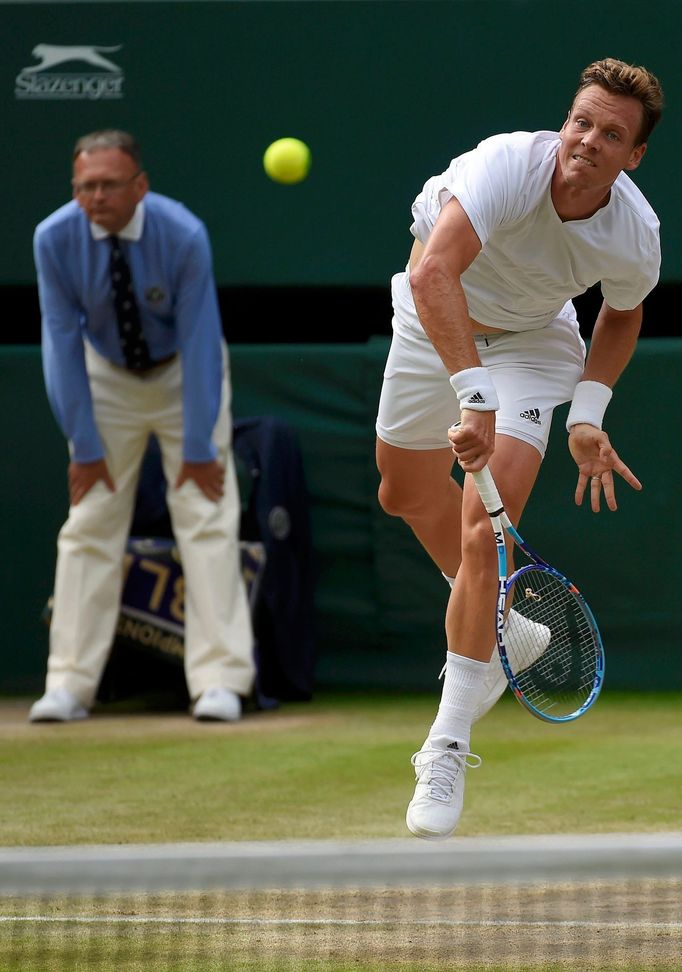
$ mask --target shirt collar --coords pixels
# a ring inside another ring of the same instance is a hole
[[[127,225],[117,234],[118,238],[133,241],[139,241],[143,233],[145,211],[144,206],[144,202],[142,199],[137,205],[133,216]],[[107,238],[111,235],[107,230],[94,222],[90,222],[90,227],[93,239],[97,241]]]

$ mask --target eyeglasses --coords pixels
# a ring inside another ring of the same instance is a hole
[[[103,180],[79,182],[72,181],[72,187],[75,194],[82,197],[93,197],[99,190],[103,196],[113,195],[123,190],[141,174],[141,170],[126,180]]]

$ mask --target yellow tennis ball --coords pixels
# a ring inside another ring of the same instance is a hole
[[[270,144],[264,153],[263,160],[264,169],[268,176],[275,181],[284,184],[292,184],[302,181],[307,176],[311,163],[311,154],[307,145],[302,141],[296,138],[287,137],[279,139]]]

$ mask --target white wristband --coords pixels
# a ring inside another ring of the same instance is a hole
[[[566,426],[569,433],[573,425],[585,423],[596,427],[601,430],[605,412],[613,393],[611,388],[600,382],[586,380],[578,383],[575,390],[568,416]]]
[[[458,398],[460,409],[467,409],[479,411],[499,410],[499,400],[487,369],[483,367],[473,367],[456,373],[450,377],[449,381]]]

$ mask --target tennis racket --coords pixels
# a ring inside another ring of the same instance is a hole
[[[495,621],[497,645],[502,665],[511,688],[519,702],[535,716],[547,722],[560,723],[571,721],[583,715],[598,698],[604,678],[604,652],[601,637],[592,612],[576,586],[529,547],[509,520],[489,468],[471,474],[492,524],[498,559],[498,592]],[[508,577],[505,530],[530,561]],[[511,608],[505,632],[507,607]]]

